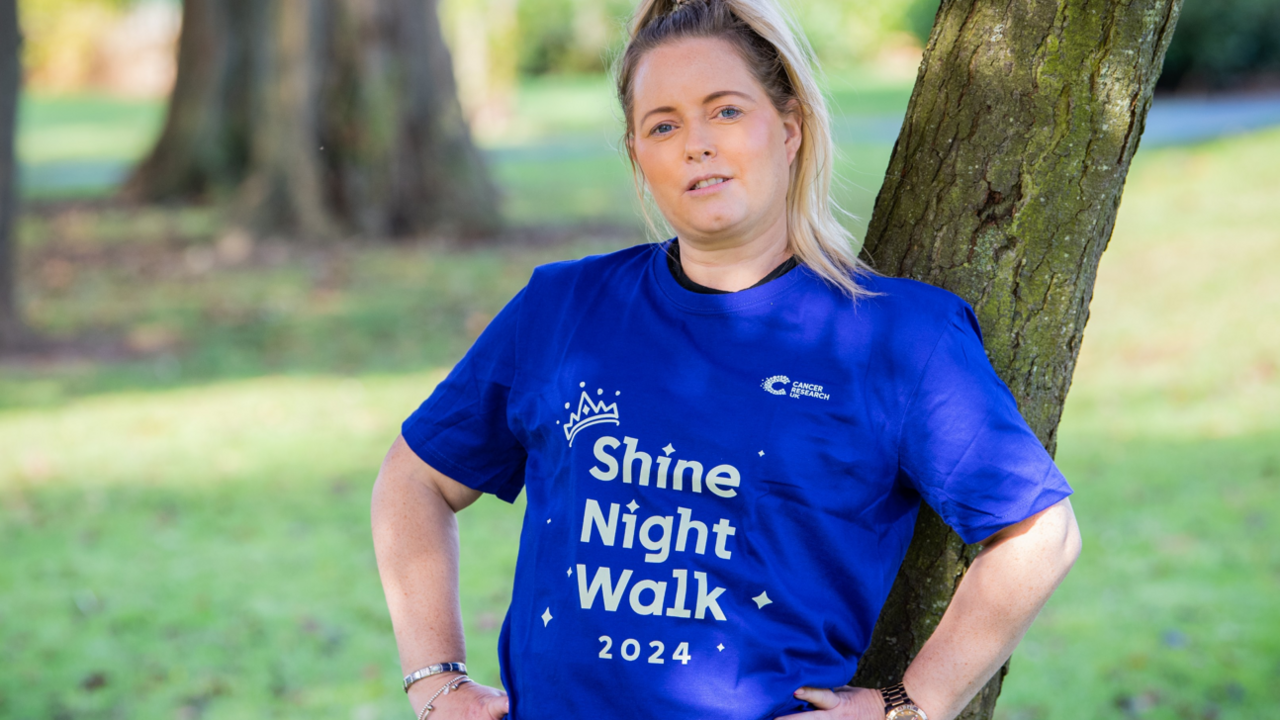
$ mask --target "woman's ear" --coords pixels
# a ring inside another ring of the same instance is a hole
[[[788,166],[793,162],[801,146],[803,139],[803,112],[798,99],[793,98],[788,102],[786,111],[781,115],[784,127],[784,141],[787,151]]]

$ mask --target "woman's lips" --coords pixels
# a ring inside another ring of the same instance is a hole
[[[687,190],[687,193],[694,196],[700,196],[712,194],[724,188],[733,181],[732,178],[725,178],[721,182],[697,189]]]

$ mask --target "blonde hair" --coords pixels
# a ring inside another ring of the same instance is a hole
[[[834,216],[841,211],[831,198],[835,150],[828,107],[817,82],[813,53],[805,38],[774,0],[642,0],[629,27],[629,42],[614,67],[618,96],[625,118],[626,129],[624,139],[646,222],[655,235],[659,235],[642,192],[643,175],[631,150],[635,130],[633,120],[633,78],[640,61],[647,52],[667,42],[687,38],[718,38],[730,41],[765,90],[778,113],[785,113],[794,106],[800,114],[802,143],[793,162],[787,197],[787,224],[789,248],[799,261],[853,299],[870,294],[856,282],[857,276],[874,273],[853,251],[853,236]]]

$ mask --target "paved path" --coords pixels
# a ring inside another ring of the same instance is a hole
[[[1158,97],[1148,116],[1141,147],[1147,148],[1191,143],[1280,125],[1280,91],[1261,94],[1198,98]],[[128,164],[112,161],[66,161],[21,167],[20,185],[24,188],[53,191],[81,188],[105,188],[121,181],[129,169]],[[585,159],[621,155],[615,138],[601,132],[570,138],[552,140],[534,145],[491,149],[485,153],[495,162]],[[900,115],[840,117],[833,124],[838,143],[890,145],[896,140],[903,120]]]
[[[1163,146],[1188,143],[1280,125],[1280,91],[1265,94],[1195,98],[1157,98],[1148,116],[1146,126],[1141,142],[1141,147]]]
[[[1264,94],[1208,97],[1202,98],[1158,97],[1150,110],[1140,146],[1145,148],[1191,143],[1280,125],[1280,91]],[[834,124],[838,142],[891,144],[896,140],[902,121],[900,116],[852,117],[838,118]]]

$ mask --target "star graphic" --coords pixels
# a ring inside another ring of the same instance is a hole
[[[574,569],[570,568],[567,571],[567,576],[570,577],[572,576],[573,570]]]
[[[626,506],[633,514],[635,512],[639,505],[633,500]]]
[[[762,593],[751,599],[757,604],[759,609],[763,609],[763,607],[774,602],[768,597],[767,592],[762,591]]]
[[[766,454],[765,453],[763,450],[760,450],[758,454],[762,457]]]
[[[551,522],[551,518],[548,518],[547,520],[547,524],[550,524]]]
[[[718,651],[722,651],[721,652],[725,649],[724,648],[723,644],[719,644],[717,647]]]
[[[665,454],[669,456],[670,454],[674,452],[675,448],[669,443],[663,448]]]
[[[548,607],[541,616],[544,622],[544,627],[546,627],[549,622],[552,618],[549,607]]]

